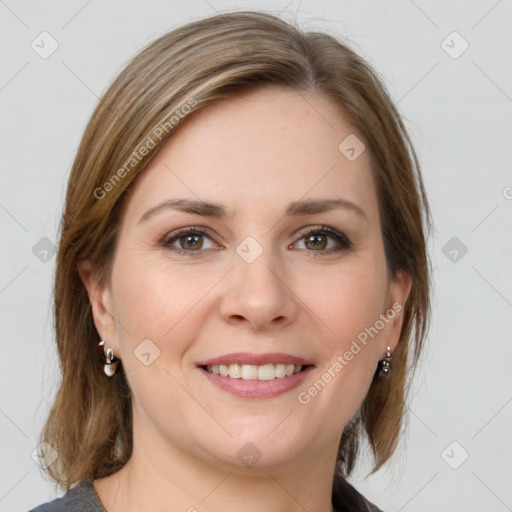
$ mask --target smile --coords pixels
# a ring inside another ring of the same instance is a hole
[[[287,364],[281,363],[273,364],[253,365],[247,364],[235,363],[227,365],[223,364],[219,365],[206,365],[206,371],[213,374],[234,379],[266,381],[288,377],[299,373],[303,369],[302,365]]]
[[[273,353],[259,354],[239,352],[216,357],[212,359],[204,360],[197,363],[197,367],[213,386],[237,397],[247,399],[269,399],[286,393],[300,386],[308,376],[316,368],[312,361],[294,355],[282,353]]]

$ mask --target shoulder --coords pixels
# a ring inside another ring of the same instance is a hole
[[[40,505],[28,512],[106,512],[100,501],[92,482],[88,479],[83,479],[71,488],[61,497],[46,503]]]
[[[341,478],[335,478],[333,488],[333,496],[332,500],[334,508],[337,512],[383,512],[379,507],[370,502],[349,483],[345,480]]]

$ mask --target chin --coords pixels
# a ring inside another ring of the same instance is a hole
[[[311,430],[302,428],[295,422],[282,422],[286,415],[279,417],[271,417],[247,419],[243,417],[243,422],[224,424],[232,437],[225,433],[217,437],[209,436],[200,440],[204,452],[209,453],[214,465],[222,465],[227,469],[235,467],[242,469],[267,468],[288,464],[299,457],[304,456],[306,451],[311,449],[315,439],[319,435],[312,435]]]

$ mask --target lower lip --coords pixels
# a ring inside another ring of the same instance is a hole
[[[313,368],[311,364],[304,370],[298,373],[288,377],[278,378],[268,381],[236,379],[215,374],[209,372],[203,368],[199,368],[213,384],[237,397],[246,398],[262,398],[262,399],[275,397],[285,393],[299,386],[304,380]]]

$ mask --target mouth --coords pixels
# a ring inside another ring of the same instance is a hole
[[[232,379],[252,380],[263,381],[271,381],[275,379],[280,379],[290,377],[306,370],[309,365],[299,365],[280,363],[271,363],[260,365],[254,365],[238,363],[233,364],[207,365],[201,367],[210,374],[218,375]]]
[[[287,354],[255,354],[240,353],[223,356],[203,362],[197,365],[210,382],[217,387],[238,397],[247,398],[271,398],[282,394],[298,386],[315,367],[310,361]]]

